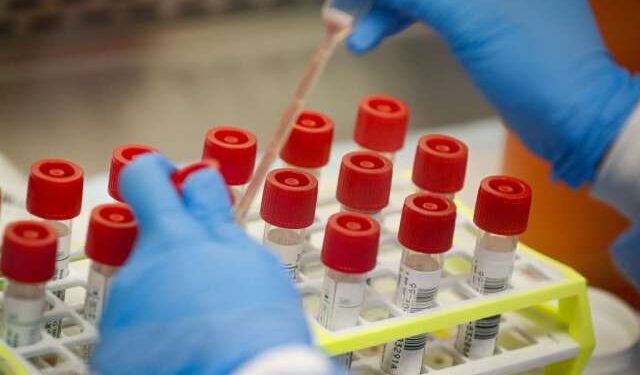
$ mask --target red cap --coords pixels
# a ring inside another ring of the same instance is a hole
[[[206,136],[202,158],[205,159],[216,159],[220,164],[220,172],[228,185],[234,186],[246,184],[251,178],[255,164],[257,149],[257,141],[255,135],[248,131],[237,128],[225,126],[210,129]]]
[[[456,216],[456,207],[454,203],[448,199],[437,195],[425,193],[418,193],[408,196],[405,200],[398,235],[398,241],[405,247],[414,251],[430,254],[444,253],[452,247]]]
[[[132,212],[128,206],[121,204],[105,204],[96,207],[92,210],[86,239],[85,252],[90,259],[101,264],[118,267],[124,265],[128,258],[133,248],[136,238],[138,230],[136,222]]]
[[[466,172],[468,157],[468,149],[466,145],[457,139],[443,135],[427,135],[420,139],[417,147],[413,170],[413,182],[421,189],[432,192],[443,194],[453,194],[463,189]]]
[[[131,144],[129,145],[123,145],[114,149],[113,151],[110,169],[108,191],[110,196],[117,201],[124,202],[119,192],[119,182],[121,171],[137,157],[144,154],[157,152],[157,150],[148,146]]]
[[[280,154],[282,160],[291,165],[303,168],[319,168],[325,166],[329,161],[334,132],[334,125],[332,120],[327,116],[321,113],[309,111],[304,111],[298,118],[291,131],[289,137]]]
[[[360,102],[358,112],[354,134],[354,139],[357,144],[364,148],[380,152],[395,152],[402,149],[406,137],[409,114],[409,109],[402,101],[388,96],[370,96],[365,98]]]
[[[354,213],[343,212],[332,215],[327,222],[321,256],[324,265],[334,270],[351,274],[365,273],[375,269],[380,233],[380,228],[377,222],[365,215]]]
[[[474,219],[474,223],[481,229],[487,232],[502,235],[517,235],[525,232],[527,228],[532,196],[532,192],[530,186],[522,180],[513,177],[501,176],[493,176],[486,178],[481,182],[477,198]]]
[[[208,168],[217,172],[219,171],[219,164],[216,160],[212,159],[206,159],[201,161],[193,163],[181,169],[177,170],[171,175],[171,179],[176,189],[180,192],[183,190],[184,184],[189,177],[193,174],[201,170]]]
[[[392,178],[392,163],[388,159],[373,152],[360,151],[347,154],[343,157],[338,182],[336,197],[339,202],[348,207],[360,210],[373,211],[381,210],[388,205],[391,188]]]
[[[47,159],[36,162],[32,165],[29,179],[27,197],[27,210],[32,214],[43,219],[54,220],[64,220],[71,219],[79,215],[82,203],[84,172],[77,164],[61,159]]]
[[[318,191],[318,183],[315,177],[307,173],[288,168],[272,170],[267,176],[264,188],[260,213],[263,220],[271,224],[282,228],[295,229],[299,229],[308,227],[314,222]]]
[[[0,266],[3,275],[12,280],[24,283],[44,283],[54,277],[57,246],[57,234],[54,228],[45,223],[32,221],[18,221],[10,224],[5,228]]]

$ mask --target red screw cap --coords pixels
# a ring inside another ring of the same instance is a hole
[[[206,159],[189,165],[181,169],[177,170],[171,175],[171,179],[176,189],[180,192],[183,190],[184,184],[189,177],[193,174],[201,170],[209,168],[217,172],[219,171],[219,164],[216,160],[212,159]]]
[[[297,229],[309,227],[314,222],[318,191],[318,183],[314,176],[307,173],[287,168],[271,171],[267,176],[264,188],[260,213],[263,220],[271,224],[282,228]]]
[[[426,193],[418,193],[409,196],[405,200],[398,235],[399,242],[405,247],[414,251],[431,254],[443,253],[447,251],[452,247],[456,216],[456,205],[451,201],[443,197]]]
[[[124,265],[128,258],[134,246],[138,231],[137,224],[132,212],[128,206],[121,204],[105,204],[96,207],[92,210],[87,234],[85,249],[87,255],[91,260],[106,265],[118,267]]]
[[[362,214],[342,212],[332,215],[327,223],[321,256],[323,264],[331,269],[350,274],[366,273],[374,269],[376,262],[380,232],[379,224],[374,220]]]
[[[516,178],[504,176],[495,176],[485,178],[481,183],[478,193],[476,204],[474,219],[474,223],[481,229],[487,232],[502,235],[517,235],[526,231],[528,223],[532,197],[532,192],[530,186],[522,180]]]
[[[382,209],[388,205],[391,188],[392,178],[392,163],[386,158],[375,153],[371,152],[362,151],[347,154],[343,157],[338,182],[336,197],[339,202],[350,208],[366,211],[377,211]]]
[[[466,145],[457,139],[443,135],[427,135],[420,139],[417,147],[413,170],[413,182],[421,189],[432,192],[443,194],[454,194],[463,189],[465,179],[468,157],[468,149]]]
[[[409,109],[402,101],[388,96],[370,96],[365,98],[360,102],[358,112],[354,134],[354,139],[357,144],[364,148],[380,152],[396,152],[403,148],[407,131],[409,115]]]
[[[27,202],[27,210],[32,214],[43,219],[54,220],[67,220],[78,216],[81,210],[83,189],[84,174],[82,169],[74,163],[60,159],[47,159],[36,162],[32,165],[28,183]]]
[[[207,132],[202,159],[216,159],[220,164],[220,172],[228,185],[234,186],[246,184],[251,178],[255,164],[257,149],[257,141],[255,136],[251,132],[237,128],[225,126],[213,128]]]
[[[290,133],[289,137],[280,154],[282,160],[291,165],[303,168],[320,168],[326,165],[329,161],[334,132],[334,125],[332,120],[327,116],[321,113],[309,111],[305,111],[299,116]]]
[[[29,221],[18,221],[10,224],[6,227],[3,240],[2,255],[0,262],[0,267],[3,275],[12,280],[24,283],[43,283],[54,277],[57,246],[57,235],[55,229],[49,225],[41,222]]]
[[[148,146],[130,144],[132,145],[123,145],[114,149],[113,151],[110,169],[108,191],[110,196],[117,201],[124,202],[119,192],[119,183],[121,171],[137,157],[144,154],[158,152],[156,149]]]

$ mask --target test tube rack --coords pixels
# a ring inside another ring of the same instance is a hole
[[[381,214],[382,232],[377,268],[369,275],[366,298],[358,327],[331,332],[320,326],[314,319],[320,301],[323,267],[320,261],[320,250],[327,218],[341,208],[334,199],[332,186],[321,186],[316,220],[309,232],[309,237],[301,263],[300,279],[298,285],[317,346],[331,355],[355,352],[352,371],[362,374],[383,374],[378,370],[383,344],[399,339],[429,332],[429,339],[422,373],[444,375],[494,375],[523,373],[529,370],[539,370],[552,375],[578,375],[584,369],[595,345],[585,279],[570,268],[520,244],[517,251],[515,270],[510,289],[490,296],[480,295],[467,285],[475,241],[476,228],[470,219],[471,211],[461,203],[457,203],[459,212],[454,247],[446,256],[444,275],[436,307],[422,313],[405,315],[392,302],[402,247],[395,240],[402,205],[405,197],[415,191],[404,173],[395,181],[390,206]],[[82,304],[65,304],[52,293],[59,290],[82,290],[86,287],[84,275],[73,266],[69,277],[49,283],[47,297],[51,309],[45,313],[47,319],[62,319],[63,327],[61,338],[54,338],[43,329],[43,340],[34,345],[13,349],[0,340],[0,374],[84,374],[89,372],[79,353],[86,344],[96,343],[97,330],[82,318]],[[457,325],[502,313],[502,320],[496,355],[474,361],[464,357],[453,348]],[[255,210],[247,219],[247,231],[257,239],[262,238],[263,224]],[[76,261],[87,262],[76,255]]]

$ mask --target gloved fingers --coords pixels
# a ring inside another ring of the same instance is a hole
[[[353,53],[362,54],[370,51],[375,48],[386,38],[402,31],[413,23],[412,19],[402,13],[393,10],[377,3],[372,10],[361,19],[356,25],[347,42],[348,47]]]
[[[183,188],[183,199],[189,213],[194,217],[206,228],[209,233],[215,233],[211,230],[221,224],[232,223],[234,219],[230,202],[228,189],[220,174],[207,169],[198,172],[189,177],[186,181]]]
[[[148,154],[136,158],[128,167],[123,170],[120,181],[120,191],[125,200],[131,207],[136,217],[143,239],[146,235],[160,233],[164,235],[186,231],[198,225],[195,221],[187,212],[181,200],[170,179],[170,175],[175,171],[175,167],[163,156],[158,154]]]

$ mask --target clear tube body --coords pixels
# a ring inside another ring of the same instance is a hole
[[[87,282],[87,286],[84,305],[83,317],[94,326],[98,326],[107,298],[113,276],[119,271],[121,267],[107,265],[93,261],[90,266]],[[87,345],[82,348],[82,357],[88,359],[93,351],[94,345]]]
[[[340,330],[358,325],[358,320],[365,297],[366,283],[366,274],[350,274],[327,268],[323,280],[321,305],[318,314],[317,320],[321,325],[329,330]],[[337,357],[336,358],[336,363],[340,369],[347,370],[351,367],[352,356],[351,352]]]
[[[294,165],[287,163],[285,163],[285,167],[308,173],[312,175],[319,181],[321,177],[322,172],[322,168],[307,168]]]
[[[406,313],[410,314],[424,311],[436,306],[436,297],[441,279],[444,260],[444,254],[427,254],[404,248],[398,276],[394,303]],[[386,373],[394,375],[417,375],[421,373],[423,358],[425,351],[427,335],[423,334],[402,339],[386,344],[384,350],[382,358],[382,370]]]
[[[518,240],[518,236],[504,236],[481,231],[477,239],[471,274],[469,281],[471,287],[481,294],[491,294],[501,292],[508,289],[513,270],[515,258],[515,252]],[[483,358],[493,355],[495,351],[499,329],[500,315],[497,315],[459,326],[456,342],[456,347],[459,352],[468,357],[474,359]]]
[[[237,203],[238,202],[239,202],[242,197],[244,193],[246,188],[246,184],[244,185],[231,185],[230,184],[229,189],[233,198],[233,202]]]
[[[266,222],[263,237],[263,244],[277,254],[285,270],[294,282],[298,279],[300,258],[304,250],[305,236],[305,228],[299,229],[291,229],[279,227]]]
[[[44,220],[44,222],[52,226],[56,231],[58,236],[55,269],[54,280],[61,280],[68,276],[69,272],[69,263],[71,247],[71,238],[72,234],[73,220],[69,219],[70,220]],[[59,337],[61,330],[61,320],[49,320],[46,324],[47,331],[54,337]],[[65,300],[65,290],[55,291],[54,294],[63,301]]]
[[[381,210],[362,210],[346,206],[347,205],[341,205],[341,212],[348,212],[357,213],[369,216],[371,218],[379,222],[381,222],[382,217],[381,214]]]
[[[13,347],[17,347],[35,344],[41,340],[42,336],[41,332],[43,320],[43,315],[47,305],[45,297],[45,283],[29,284],[6,279],[6,286],[4,294],[2,322],[2,336],[7,343]]]
[[[439,196],[450,200],[453,201],[455,201],[455,193],[439,193],[427,190],[417,187],[416,188],[416,193],[426,193]]]

